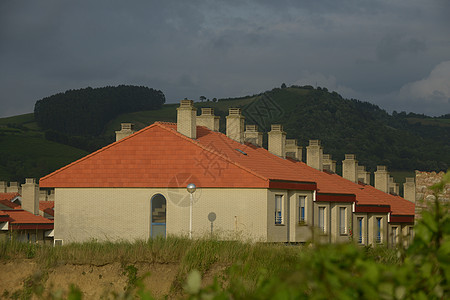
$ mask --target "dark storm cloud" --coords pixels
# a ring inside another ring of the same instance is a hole
[[[376,50],[377,58],[382,61],[393,62],[399,55],[406,53],[410,53],[415,54],[426,49],[425,43],[414,38],[408,38],[404,37],[399,34],[389,34],[380,40]]]
[[[210,97],[229,97],[257,93],[285,83],[317,84],[342,93],[346,97],[353,97],[378,103],[389,109],[422,111],[437,114],[445,110],[444,103],[438,100],[447,95],[441,84],[428,88],[437,79],[429,74],[442,63],[450,60],[449,23],[445,13],[448,9],[448,2],[419,0],[405,1],[279,1],[132,1],[7,1],[0,2],[0,87],[2,91],[0,117],[32,111],[34,102],[43,97],[69,89],[122,84],[144,85],[163,90],[168,101],[173,102],[186,97],[197,99],[201,94]],[[417,86],[420,81],[421,95],[413,103],[404,100]],[[443,70],[444,82],[449,79]]]

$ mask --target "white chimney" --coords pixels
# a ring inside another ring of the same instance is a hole
[[[219,131],[219,125],[220,117],[214,115],[214,109],[212,108],[201,108],[201,115],[196,117],[196,125],[199,126],[204,126],[213,131]]]
[[[375,188],[376,188],[384,192],[389,193],[389,173],[386,166],[379,165],[378,167],[377,165],[377,171],[374,172],[375,176]]]
[[[335,173],[336,171],[336,161],[334,160],[332,160],[332,156],[329,154],[323,154],[323,170],[327,170],[332,172]]]
[[[244,138],[245,142],[251,143],[259,147],[262,147],[263,141],[263,133],[259,132],[258,133],[258,129],[257,125],[246,125],[245,127]]]
[[[343,173],[343,178],[344,178],[353,182],[357,183],[358,179],[357,175],[358,173],[357,166],[358,168],[358,162],[355,158],[355,154],[345,154],[345,159],[342,163]]]
[[[39,215],[39,187],[36,183],[35,179],[33,178],[26,178],[26,181],[24,185],[22,185],[22,207],[23,209],[36,215]]]
[[[245,118],[242,116],[240,108],[229,108],[229,114],[226,118],[226,136],[240,143],[244,143],[244,122]]]
[[[134,124],[132,123],[121,123],[121,130],[119,131],[115,131],[116,137],[116,141],[117,141],[126,137],[134,133],[135,133],[134,126]]]
[[[193,139],[196,139],[196,109],[193,104],[193,100],[181,100],[180,105],[177,109],[177,131],[186,136]]]
[[[411,202],[415,203],[416,199],[416,189],[415,178],[413,177],[408,177],[407,176],[406,181],[404,184],[404,199],[405,199]]]
[[[271,130],[268,134],[268,151],[273,154],[283,158],[285,158],[286,150],[285,152],[286,140],[286,132],[283,131],[283,129],[282,125],[277,124],[273,124],[272,126],[271,124]]]
[[[359,165],[358,166],[358,181],[359,181],[365,184],[370,184],[370,174],[369,172],[365,170],[365,166]]]
[[[295,139],[286,139],[286,147],[285,145],[286,156],[299,161],[302,161],[302,147],[297,145],[297,140]]]
[[[389,177],[389,193],[398,195],[399,193],[399,184],[395,182],[393,177]]]
[[[307,151],[307,165],[321,171],[323,170],[323,149],[321,145],[320,144],[320,140],[310,140],[309,142],[309,146],[306,147]]]
[[[9,186],[6,187],[6,192],[9,193],[20,193],[19,186],[18,182],[11,182],[10,181]]]
[[[0,181],[0,193],[5,193],[7,188],[7,183],[4,181]]]

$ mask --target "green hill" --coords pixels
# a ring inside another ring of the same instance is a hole
[[[194,103],[196,107],[211,107],[215,109],[215,114],[221,116],[220,130],[225,133],[225,118],[230,107],[241,107],[247,124],[257,124],[260,131],[269,132],[271,124],[282,124],[289,138],[298,139],[300,145],[306,147],[309,139],[321,139],[325,153],[330,153],[339,165],[346,153],[356,154],[360,164],[365,165],[369,171],[374,172],[377,164],[387,165],[392,172],[398,183],[406,176],[412,176],[414,170],[440,171],[448,169],[450,164],[450,115],[434,118],[422,115],[395,112],[391,115],[375,105],[353,99],[344,99],[335,92],[330,92],[325,88],[302,87],[292,86],[288,88],[276,88],[261,94],[239,98],[221,99],[215,102],[207,101]],[[164,104],[160,109],[140,111],[122,114],[108,122],[99,135],[74,136],[65,132],[45,131],[38,126],[32,114],[0,119],[0,180],[19,180],[25,177],[40,177],[90,152],[114,141],[114,131],[119,130],[121,122],[133,122],[138,130],[157,121],[165,121],[176,122],[176,108],[179,104]]]
[[[62,144],[46,140],[44,134],[39,128],[34,120],[33,113],[7,118],[0,119],[0,180],[24,182],[24,178],[30,177],[39,178],[71,162],[88,154],[86,151]]]
[[[444,119],[425,117],[418,122],[417,115],[404,113],[391,115],[377,106],[366,102],[344,99],[335,92],[330,93],[325,88],[295,87],[280,89],[276,88],[263,94],[231,99],[221,99],[217,102],[195,102],[196,107],[211,107],[215,109],[215,114],[221,116],[221,131],[225,133],[225,119],[229,107],[241,107],[247,124],[257,124],[260,131],[270,131],[270,124],[282,124],[289,138],[298,139],[300,145],[307,146],[310,139],[320,139],[326,153],[332,154],[334,160],[341,161],[346,153],[356,154],[360,164],[365,165],[372,172],[376,170],[376,165],[386,165],[392,170],[413,171],[417,169],[430,171],[447,170],[450,165],[450,119]],[[120,129],[120,122],[134,122],[138,130],[158,120],[176,122],[176,108],[179,104],[170,104],[157,111],[144,111],[122,115],[109,123],[105,131],[105,135],[113,135],[114,131]]]

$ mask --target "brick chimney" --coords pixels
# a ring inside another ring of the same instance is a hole
[[[219,131],[219,125],[220,117],[214,115],[214,109],[212,108],[201,108],[201,115],[196,117],[196,125],[199,126],[204,126],[213,131]]]
[[[244,118],[241,113],[241,109],[239,108],[229,108],[229,114],[226,118],[226,136],[240,143],[244,142]]]
[[[196,114],[197,110],[194,106],[192,100],[181,100],[180,105],[177,109],[177,131],[186,136],[193,139],[196,139]]]
[[[35,179],[33,178],[26,178],[26,181],[24,185],[22,185],[22,207],[23,209],[36,215],[39,215],[39,187],[36,183]]]
[[[121,130],[119,131],[115,131],[116,137],[116,141],[117,141],[126,137],[134,133],[135,133],[134,126],[134,124],[132,123],[121,123]]]
[[[321,171],[323,170],[323,149],[321,145],[320,144],[320,140],[310,140],[309,142],[309,146],[306,147],[307,151],[307,158],[306,156],[308,166],[312,167]]]
[[[278,124],[275,124],[271,125],[271,130],[268,134],[268,151],[273,154],[283,158],[287,157],[286,156],[286,132],[283,131],[283,129],[282,125]]]
[[[416,189],[415,178],[413,177],[408,177],[407,176],[406,181],[404,184],[404,199],[405,199],[413,203],[415,203],[416,199]]]
[[[358,172],[357,168],[358,166],[358,162],[355,158],[355,154],[345,154],[345,159],[342,163],[342,167],[343,169],[342,174],[343,178],[344,178],[353,182],[357,183],[358,179],[357,174],[358,176]]]
[[[358,176],[358,181],[363,182],[365,184],[370,184],[370,174],[369,172],[365,170],[365,166],[359,165],[358,166],[358,173],[357,178]]]
[[[257,146],[262,147],[263,141],[263,133],[259,132],[258,133],[258,129],[257,125],[246,125],[245,127],[244,138],[245,142],[251,143]]]
[[[389,173],[386,166],[379,165],[378,167],[377,165],[377,171],[374,172],[375,176],[375,188],[376,188],[384,192],[389,193]]]
[[[289,157],[295,159],[299,161],[302,161],[302,147],[297,145],[297,140],[295,139],[286,139],[286,144],[285,149],[286,153],[286,157]]]

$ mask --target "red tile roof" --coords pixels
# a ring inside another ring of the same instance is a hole
[[[362,185],[351,182],[337,175],[319,171],[306,165],[305,163],[281,158],[270,153],[265,149],[249,144],[242,144],[230,139],[224,134],[212,131],[203,126],[197,126],[197,139],[191,139],[177,132],[175,123],[156,122],[140,131],[103,148],[42,178],[40,182],[41,187],[185,187],[188,182],[194,182],[199,187],[271,188],[284,181],[288,187],[301,184],[317,190],[318,195],[339,194],[347,201],[352,197],[359,204],[389,205],[395,214],[414,214],[414,204],[401,198],[384,193],[368,185]]]
[[[49,215],[54,216],[54,201],[39,201],[39,210],[40,210]]]
[[[2,200],[6,200],[10,201],[16,198],[16,197],[20,197],[20,194],[18,193],[0,193],[0,201]]]
[[[10,228],[13,229],[53,229],[53,221],[38,215],[35,215],[27,211],[21,210],[11,210],[9,211],[3,211],[3,213],[7,214],[9,217]]]
[[[9,215],[5,212],[4,211],[0,211],[0,222],[7,222],[11,219],[9,219]]]
[[[2,205],[12,209],[20,209],[20,205],[11,201],[18,197],[20,197],[20,194],[18,193],[0,193],[0,205]]]

